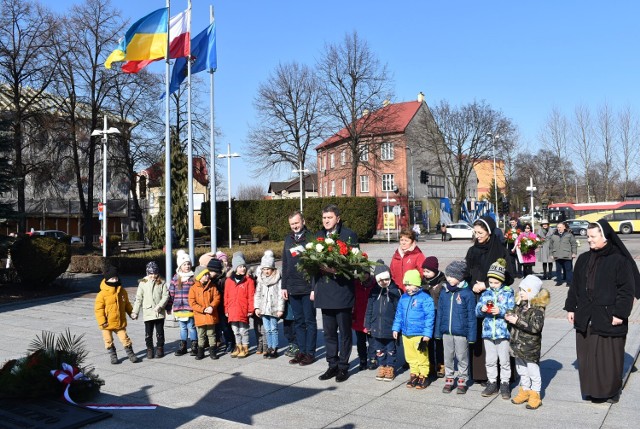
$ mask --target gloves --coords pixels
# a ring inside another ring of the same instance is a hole
[[[423,352],[427,351],[428,343],[428,341],[423,339],[421,339],[419,344],[417,348],[418,351]]]

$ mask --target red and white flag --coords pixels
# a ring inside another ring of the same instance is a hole
[[[187,9],[171,18],[169,22],[169,52],[170,58],[186,57],[190,55],[190,16],[191,10]],[[162,58],[137,61],[127,61],[122,67],[122,71],[126,73],[137,73],[149,64]]]

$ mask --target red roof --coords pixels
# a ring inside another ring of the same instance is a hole
[[[365,134],[381,135],[403,133],[421,106],[423,102],[415,101],[405,102],[390,104],[359,119],[357,126],[361,126],[367,120],[370,124]],[[346,127],[314,148],[317,150],[345,140],[349,137],[349,133]]]
[[[200,157],[193,157],[193,178],[203,185],[207,185],[209,180],[207,167],[205,158]],[[148,168],[140,172],[148,177],[149,186],[160,186],[159,180],[164,174],[164,162],[157,162]]]

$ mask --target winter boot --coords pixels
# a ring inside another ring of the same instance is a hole
[[[508,382],[502,382],[504,383],[500,383],[500,389],[499,389],[502,399],[509,400],[511,399],[511,394],[509,384]]]
[[[416,382],[415,389],[420,390],[426,389],[430,384],[430,382],[427,377],[421,375],[418,377],[418,381]]]
[[[230,354],[231,358],[237,358],[239,353],[240,353],[241,347],[242,346],[236,345],[234,349]]]
[[[214,346],[209,348],[210,357],[212,360],[216,360],[220,358],[218,357],[217,352],[217,347]]]
[[[197,353],[195,357],[196,360],[200,360],[204,359],[205,351],[205,347],[198,347],[196,353]]]
[[[451,393],[454,387],[454,379],[452,378],[446,378],[445,380],[445,384],[442,390],[443,393]]]
[[[439,364],[438,366],[437,373],[437,377],[440,378],[444,378],[445,376],[445,367],[443,364]]]
[[[258,342],[256,350],[256,354],[262,354],[267,352],[267,349],[262,338],[261,338],[257,340],[259,341]]]
[[[271,359],[271,349],[268,348],[264,353],[263,356],[264,359]],[[256,350],[256,354],[260,354],[257,352]]]
[[[156,349],[156,358],[160,358],[164,357],[164,347],[159,345],[158,345]]]
[[[389,365],[386,368],[384,381],[393,381],[395,377],[395,371],[394,367]]]
[[[109,352],[110,360],[111,364],[119,364],[116,351],[115,346],[112,345],[111,347],[106,350]]]
[[[237,355],[237,358],[246,358],[249,354],[249,349],[248,351],[249,346],[247,345],[240,345],[240,351]]]
[[[187,353],[187,342],[185,341],[180,341],[179,347],[177,351],[176,349],[175,356],[181,356]]]
[[[268,349],[271,351],[270,355],[270,359],[276,359],[278,356],[277,348]]]
[[[458,380],[457,387],[457,394],[464,394],[467,392],[468,388],[466,379],[459,378]]]
[[[482,392],[481,394],[483,397],[487,397],[492,396],[498,393],[498,386],[497,382],[488,382],[485,388]]]
[[[191,342],[191,346],[190,355],[192,356],[196,356],[198,353],[198,344],[196,340],[192,340]]]
[[[539,408],[542,404],[539,392],[533,391],[534,390],[530,391],[529,396],[528,402],[526,406],[527,409],[535,409]]]
[[[518,393],[515,397],[510,400],[514,404],[522,404],[528,401],[531,391],[529,390],[524,390],[520,385]]]
[[[418,382],[418,375],[416,374],[410,374],[410,378],[409,379],[406,383],[406,387],[409,388],[415,388]]]
[[[153,347],[147,348],[147,353],[146,355],[147,359],[153,359],[154,357],[154,351]]]
[[[377,372],[375,379],[382,382],[385,378],[386,372],[386,367],[384,366],[379,366]]]
[[[140,361],[139,360],[135,354],[132,349],[132,347],[131,345],[127,347],[125,347],[125,351],[129,359],[132,363],[136,363]]]

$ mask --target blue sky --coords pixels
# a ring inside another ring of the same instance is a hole
[[[198,34],[208,23],[210,3],[215,7],[218,44],[218,69],[215,79],[216,126],[223,132],[217,143],[222,152],[230,142],[232,151],[245,155],[253,149],[246,143],[249,126],[254,124],[255,114],[252,102],[258,87],[279,62],[295,61],[313,65],[327,43],[340,42],[346,32],[356,30],[393,74],[397,102],[413,100],[421,90],[428,104],[433,105],[444,99],[455,105],[484,99],[494,108],[500,110],[519,127],[522,147],[537,149],[539,132],[554,105],[569,116],[577,105],[584,104],[594,111],[606,101],[615,111],[628,104],[638,112],[640,64],[639,57],[640,27],[637,23],[640,7],[638,1],[515,1],[511,0],[457,1],[403,0],[395,2],[378,0],[306,1],[302,0],[256,1],[226,0],[215,1],[193,0],[192,34]],[[112,0],[112,4],[133,22],[153,10],[165,6],[165,0]],[[247,172],[252,168],[247,156],[232,161],[233,195],[239,186],[257,183]],[[64,11],[77,0],[43,0],[44,4],[56,11]],[[172,0],[172,15],[187,7],[187,0]],[[267,185],[269,180],[279,180],[287,177],[264,177],[258,182]],[[222,176],[226,182],[226,164]]]

